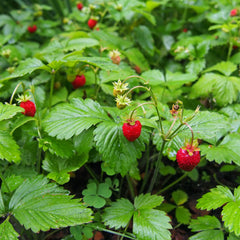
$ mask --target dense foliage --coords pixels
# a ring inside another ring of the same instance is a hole
[[[1,180],[0,199],[0,234],[5,240],[26,239],[56,239],[73,240],[92,239],[98,230],[103,232],[105,238],[117,235],[119,239],[157,240],[180,239],[199,239],[234,240],[240,237],[240,194],[239,190],[240,142],[240,51],[240,1],[216,0],[130,0],[109,1],[105,0],[66,1],[34,0],[2,0],[0,8],[0,175]]]

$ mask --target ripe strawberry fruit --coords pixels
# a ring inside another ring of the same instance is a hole
[[[73,88],[76,89],[85,85],[86,81],[86,79],[84,75],[83,74],[81,75],[76,75],[76,76],[73,82],[72,83]]]
[[[83,4],[82,3],[78,3],[77,6],[78,10],[82,10],[83,6]]]
[[[179,149],[176,156],[177,162],[180,168],[185,171],[191,171],[197,166],[200,161],[200,154],[199,149],[193,146],[191,146],[187,144],[187,146]]]
[[[89,28],[93,29],[96,25],[98,21],[94,19],[89,18],[91,19],[88,20],[88,24]]]
[[[230,12],[230,16],[232,17],[237,15],[237,9],[232,9]]]
[[[28,31],[29,33],[33,33],[36,32],[37,28],[37,26],[35,25],[31,26],[28,26]]]
[[[138,121],[133,122],[130,120],[128,120],[128,122],[123,124],[122,129],[124,137],[125,136],[128,141],[132,142],[134,141],[140,136],[141,132],[142,125],[141,125],[140,121],[136,120]]]
[[[21,113],[27,116],[35,117],[34,116],[36,112],[36,108],[35,105],[32,101],[28,100],[27,101],[23,101],[20,103],[20,107],[24,108],[25,111]]]

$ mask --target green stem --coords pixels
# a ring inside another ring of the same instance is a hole
[[[232,41],[230,41],[228,51],[227,60],[228,62],[231,56],[231,53],[233,48],[233,44]]]
[[[148,91],[150,90],[146,87],[140,86],[136,86],[132,88],[127,92],[123,95],[124,98],[128,96],[127,95],[133,91],[133,90],[138,88],[142,88]]]
[[[124,230],[124,234],[125,234],[129,226],[130,222],[130,220]],[[124,236],[122,235],[120,239],[121,240],[123,240]]]
[[[148,189],[148,192],[152,192],[154,185],[156,182],[160,167],[161,159],[162,161],[163,152],[166,142],[164,139],[163,141],[160,152],[159,153],[158,160],[157,160],[154,172],[152,179],[150,183],[150,185]]]
[[[103,231],[109,233],[114,234],[125,237],[131,239],[136,239],[136,237],[132,237],[128,235],[120,233],[106,229],[102,228],[97,226],[97,228],[96,226],[97,230]]]
[[[24,92],[24,86],[22,82],[19,82],[15,88],[11,96],[9,104],[12,105],[13,99],[19,86],[22,85],[23,89]]]
[[[192,136],[190,144],[191,148],[193,143],[194,138],[194,134],[192,129],[190,125],[188,123],[184,122],[185,125],[190,129]]]
[[[185,173],[180,177],[176,180],[164,188],[157,192],[157,196],[158,195],[167,190],[182,180],[186,177],[188,176],[188,172]]]
[[[145,105],[154,105],[156,104],[149,102],[151,103],[147,102],[145,103],[139,104],[136,108],[132,110],[130,114],[130,118],[128,119],[132,120],[133,115],[136,110],[140,107],[141,107]]]
[[[95,174],[90,167],[89,167],[85,164],[84,166],[89,173],[96,183],[100,183],[99,182]]]
[[[53,69],[52,74],[50,85],[50,90],[49,103],[49,107],[47,108],[51,109],[52,102],[52,98],[54,86],[55,76],[56,73],[55,73]]]
[[[144,85],[145,84],[149,83],[143,78],[137,75],[132,75],[124,79],[122,83],[124,83],[128,80],[132,78],[136,78],[140,79],[144,81]]]
[[[130,191],[132,199],[136,198],[135,197],[135,195],[133,185],[131,180],[129,176],[130,175],[126,175],[126,177]]]
[[[66,5],[67,5],[69,15],[71,12],[72,14],[72,9],[71,4],[69,0],[65,0]]]
[[[178,117],[174,118],[174,120],[168,131],[165,136],[165,139],[167,139],[169,134],[171,133],[171,131],[175,124],[177,119],[177,118]]]

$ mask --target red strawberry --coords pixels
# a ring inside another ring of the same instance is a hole
[[[128,120],[128,122],[123,124],[122,128],[123,134],[126,138],[128,141],[132,142],[134,141],[140,136],[141,132],[142,125],[141,124],[139,120],[138,122],[138,120],[134,122],[134,126],[133,124],[132,126],[133,122],[130,120]]]
[[[177,162],[180,168],[185,171],[191,171],[197,166],[200,161],[200,154],[199,149],[193,146],[191,146],[187,144],[187,146],[179,149],[176,156]]]
[[[232,9],[230,12],[230,16],[232,17],[237,15],[237,9]]]
[[[188,33],[188,29],[186,28],[185,27],[182,31],[186,33],[187,31]]]
[[[78,3],[77,6],[78,10],[82,10],[83,6],[83,4],[82,3]]]
[[[85,85],[86,81],[86,79],[84,75],[83,74],[81,75],[77,75],[72,83],[73,88],[76,89]]]
[[[94,19],[89,18],[91,19],[88,20],[88,24],[89,28],[93,29],[96,25],[98,21]]]
[[[31,26],[28,26],[28,31],[29,33],[33,33],[36,32],[37,28],[37,26],[35,25]]]
[[[35,117],[34,116],[36,112],[36,108],[35,105],[32,101],[28,100],[27,101],[23,101],[20,103],[20,107],[24,108],[25,111],[21,113],[27,116]]]
[[[137,74],[141,74],[141,68],[140,67],[136,65],[134,68],[134,70],[135,70]]]

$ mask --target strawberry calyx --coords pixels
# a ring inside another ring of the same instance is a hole
[[[17,103],[25,102],[31,100],[31,96],[30,95],[25,93],[26,94],[20,95],[19,94],[17,99],[15,99],[19,102]]]
[[[131,102],[131,100],[127,97],[125,95],[121,96],[123,95],[117,95],[116,101],[117,103],[117,107],[120,109],[122,109],[129,105]]]
[[[187,151],[189,155],[189,156],[193,156],[194,152],[199,152],[200,150],[200,148],[198,148],[198,141],[196,138],[195,141],[194,139],[192,143],[190,143],[186,142],[184,147],[182,147],[182,149]]]

